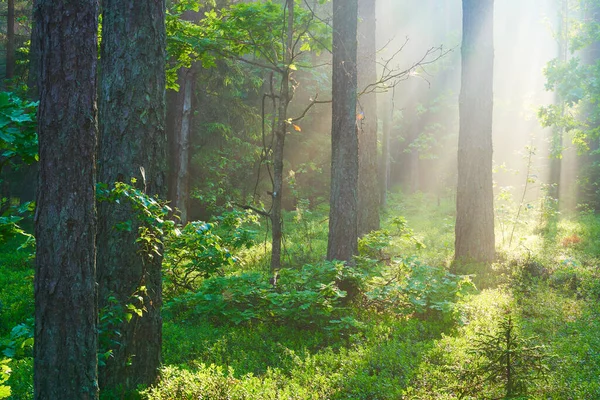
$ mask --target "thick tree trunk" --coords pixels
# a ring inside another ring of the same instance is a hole
[[[277,131],[275,133],[275,142],[273,150],[273,163],[274,169],[271,216],[272,226],[272,238],[271,271],[278,271],[281,267],[282,233],[282,208],[284,153],[285,138],[288,128],[287,115],[287,111],[292,95],[289,84],[290,70],[287,68],[282,74],[280,94],[279,98],[278,119]],[[286,50],[284,65],[288,66],[292,60],[294,8],[294,0],[286,0],[287,17]]]
[[[327,258],[351,262],[353,257],[357,252],[357,209],[358,197],[357,193],[358,177],[358,143],[356,119],[357,73],[356,65],[357,39],[357,15],[358,9],[357,0],[333,0],[333,57],[332,116],[332,159],[329,232]]]
[[[97,301],[95,281],[95,233],[96,223],[95,200],[96,102],[96,79],[98,6],[95,0],[72,2],[59,2],[48,0],[39,0],[36,23],[40,31],[41,77],[39,115],[39,186],[35,221],[36,249],[34,370],[34,399],[98,399],[97,366]]]
[[[358,232],[360,236],[380,228],[379,208],[380,204],[380,194],[378,188],[377,147],[377,102],[375,92],[360,95],[358,111],[360,116],[358,136],[359,144],[358,209]],[[376,62],[376,0],[358,0],[358,10],[360,21],[358,28],[358,58],[357,63],[358,89],[361,93],[369,84],[373,84],[377,81]]]
[[[6,55],[6,74],[5,78],[9,80],[14,78],[15,58],[15,5],[14,0],[7,0],[7,32]]]
[[[103,28],[99,101],[100,129],[99,169],[98,180],[109,185],[117,181],[130,182],[131,177],[137,179],[136,186],[150,195],[165,198],[166,190],[165,77],[165,0],[136,1],[103,0]],[[161,357],[162,323],[160,311],[162,303],[161,268],[162,256],[142,254],[136,243],[139,224],[127,204],[101,203],[99,207],[98,252],[98,282],[101,307],[110,307],[109,297],[114,296],[122,308],[131,303],[144,308],[142,317],[135,315],[130,322],[117,323],[105,334],[121,333],[113,339],[119,343],[104,367],[100,369],[100,385],[103,390],[130,390],[141,384],[147,385],[156,382]],[[133,222],[131,230],[116,230],[116,224],[129,220]],[[143,297],[143,305],[133,300],[134,293]]]
[[[460,124],[458,154],[457,218],[456,222],[455,259],[465,261],[490,262],[495,258],[494,216],[493,207],[492,158],[493,66],[493,0],[463,0],[463,23],[461,89],[459,105]]]

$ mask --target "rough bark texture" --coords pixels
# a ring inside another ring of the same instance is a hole
[[[109,184],[119,181],[129,182],[132,177],[137,179],[136,185],[148,195],[166,198],[165,73],[165,0],[136,1],[103,0],[103,28],[99,100],[100,130],[99,168],[98,181]],[[122,203],[103,203],[99,204],[98,251],[98,276],[100,307],[109,307],[109,296],[114,296],[122,307],[129,303],[138,304],[130,297],[135,293],[143,296],[144,315],[109,328],[110,332],[119,331],[121,336],[113,337],[119,344],[100,372],[100,389],[127,391],[141,384],[151,384],[156,381],[161,358],[162,322],[160,311],[162,303],[161,268],[162,256],[150,257],[140,252],[136,241],[139,226],[130,207]],[[115,230],[116,223],[133,220],[132,231]],[[146,295],[139,291],[141,286],[147,287]]]
[[[95,0],[63,2],[39,0],[35,19],[40,31],[41,78],[39,114],[39,186],[35,219],[36,251],[35,296],[34,399],[98,399],[97,368],[97,302],[95,280],[95,230],[96,226],[95,195],[96,105],[97,21],[98,4]]]
[[[377,107],[376,94],[373,92],[360,95],[358,111],[362,117],[359,121],[358,139],[359,143],[358,211],[358,232],[360,236],[380,228],[380,219],[379,215],[380,197],[378,186],[377,149]],[[363,92],[368,85],[375,83],[377,79],[376,64],[376,0],[358,0],[358,12],[360,19],[358,27],[358,59],[357,71],[359,92]]]
[[[271,219],[272,223],[272,238],[271,271],[280,270],[281,264],[282,236],[282,218],[281,213],[282,209],[283,179],[283,168],[285,136],[288,128],[287,117],[287,111],[292,95],[289,82],[290,74],[290,70],[286,69],[282,74],[281,86],[279,98],[278,117],[278,125],[275,134],[275,142],[273,150],[273,166],[274,172],[273,183]],[[286,0],[287,17],[286,50],[284,65],[290,65],[292,58],[294,9],[294,0]]]
[[[460,125],[458,151],[458,174],[455,260],[485,262],[493,261],[495,255],[492,174],[492,120],[493,96],[493,0],[463,0],[463,23],[461,89],[459,104]]]
[[[357,193],[358,175],[358,142],[356,120],[357,73],[356,67],[357,37],[357,0],[333,0],[333,62],[332,111],[332,161],[330,207],[329,232],[327,259],[334,260],[351,261],[357,250],[357,209],[358,197]]]

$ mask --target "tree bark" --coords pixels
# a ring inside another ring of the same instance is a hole
[[[103,0],[103,28],[99,101],[100,129],[99,171],[98,181],[111,185],[116,181],[130,182],[131,177],[137,179],[136,186],[149,195],[165,198],[166,190],[165,77],[165,0],[136,1]],[[109,297],[114,296],[122,308],[131,303],[144,308],[142,317],[135,315],[129,323],[115,321],[114,330],[121,333],[113,339],[120,344],[113,349],[113,355],[100,370],[100,385],[102,390],[119,390],[126,392],[141,384],[148,385],[156,381],[161,358],[162,322],[160,311],[162,305],[161,256],[141,254],[136,243],[139,225],[129,205],[105,202],[99,205],[98,254],[98,282],[101,307],[110,307]],[[132,219],[132,230],[115,230],[116,224]],[[142,296],[143,304],[136,303],[131,297],[135,294]]]
[[[360,116],[358,128],[359,152],[358,199],[358,231],[359,237],[380,228],[380,218],[379,214],[380,198],[378,187],[377,148],[377,105],[376,94],[373,92],[360,95],[358,111]],[[363,91],[368,85],[377,82],[376,61],[376,0],[358,0],[358,13],[360,20],[358,27],[358,53],[357,74],[359,92]]]
[[[272,199],[271,221],[272,223],[272,238],[271,271],[278,271],[281,267],[282,233],[283,228],[282,223],[282,208],[284,153],[285,137],[288,129],[287,114],[287,110],[292,96],[289,83],[291,71],[288,67],[292,63],[293,40],[294,4],[294,0],[286,0],[287,17],[286,48],[284,63],[285,69],[282,73],[278,112],[278,122],[273,151],[273,165],[274,169]]]
[[[72,2],[58,2],[50,0],[39,0],[37,4],[36,21],[40,34],[40,56],[39,153],[39,185],[35,222],[36,252],[35,295],[34,387],[34,399],[98,399],[97,368],[97,301],[95,281],[95,233],[96,223],[95,200],[96,104],[96,80],[98,5],[95,0]]]
[[[328,260],[337,260],[351,262],[357,251],[357,211],[358,196],[357,192],[358,178],[358,142],[356,121],[357,75],[356,59],[357,51],[357,17],[358,7],[357,0],[333,0],[333,75],[332,98],[332,161],[328,249],[327,256]]]
[[[456,224],[455,259],[464,261],[491,262],[495,257],[495,248],[492,171],[492,121],[493,99],[493,0],[463,0],[463,23],[461,89],[459,101],[460,128],[459,132],[458,161],[457,216]]]
[[[194,67],[187,69],[182,69],[179,73],[180,88],[178,92],[173,95],[172,125],[169,130],[171,143],[169,147],[171,148],[170,163],[170,177],[169,182],[171,207],[178,209],[179,211],[180,222],[185,225],[188,221],[189,203],[189,181],[190,145],[191,130],[193,113],[192,114],[196,76]]]

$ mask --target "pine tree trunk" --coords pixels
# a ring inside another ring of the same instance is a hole
[[[136,1],[104,0],[99,103],[100,127],[100,140],[98,181],[111,185],[116,181],[130,182],[131,178],[137,178],[136,186],[148,195],[166,198],[165,75],[165,0]],[[116,323],[109,331],[120,331],[120,336],[112,338],[120,344],[113,349],[113,355],[100,370],[100,385],[102,390],[118,390],[126,392],[141,384],[148,385],[156,381],[161,358],[162,322],[160,311],[162,305],[161,256],[141,254],[136,241],[139,225],[129,205],[104,202],[99,204],[98,255],[98,276],[100,307],[110,307],[109,297],[114,296],[122,308],[131,303],[142,307],[132,299],[132,294],[142,295],[144,311],[141,317],[134,315],[130,322]],[[129,220],[133,222],[131,230],[116,230],[116,224]],[[144,285],[146,293],[139,291]]]
[[[327,259],[332,260],[338,260],[351,262],[357,251],[357,210],[358,196],[357,192],[358,178],[358,142],[356,120],[357,80],[356,58],[357,46],[357,17],[358,7],[357,0],[333,0],[333,62],[332,111],[332,160],[329,228]]]
[[[271,218],[272,226],[272,241],[271,264],[271,271],[278,271],[281,267],[282,233],[282,207],[284,154],[285,136],[288,130],[287,115],[287,110],[292,96],[289,84],[290,70],[286,69],[282,74],[281,86],[279,98],[278,117],[277,131],[275,133],[275,142],[273,150],[273,161],[274,169]],[[294,0],[286,0],[287,15],[286,52],[284,63],[285,67],[292,62],[294,7]]]
[[[461,89],[459,104],[460,123],[458,153],[457,217],[456,224],[455,259],[464,261],[491,262],[495,256],[492,168],[492,121],[493,99],[493,0],[463,0],[463,27]]]
[[[60,2],[48,0],[39,0],[36,24],[40,32],[40,57],[39,152],[39,185],[35,223],[36,249],[34,370],[34,398],[39,400],[72,399],[98,399],[97,366],[97,301],[95,281],[95,234],[96,228],[95,195],[96,107],[96,82],[98,9],[96,1]]]
[[[358,133],[359,147],[358,209],[358,233],[360,237],[374,230],[378,230],[380,226],[379,214],[380,198],[378,187],[377,148],[377,101],[375,92],[368,93],[368,88],[366,93],[360,96],[358,111],[360,116]],[[376,64],[376,0],[358,0],[358,10],[360,21],[358,28],[358,58],[357,63],[358,85],[359,92],[364,91],[367,86],[375,83],[377,79]]]

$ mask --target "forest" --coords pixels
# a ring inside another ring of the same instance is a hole
[[[301,400],[600,399],[600,0],[53,0],[0,0],[0,400],[131,400]]]

